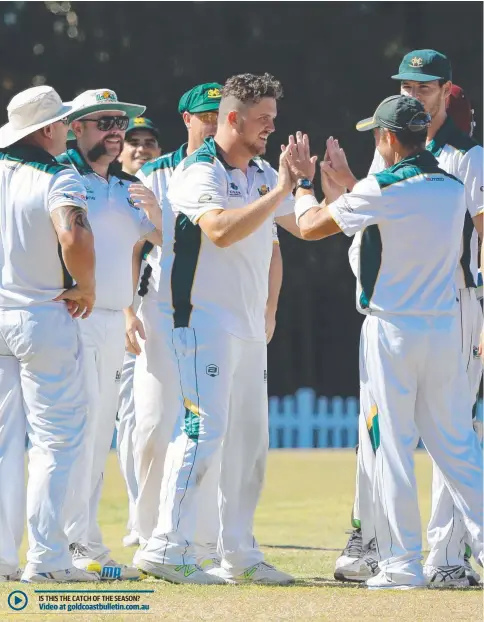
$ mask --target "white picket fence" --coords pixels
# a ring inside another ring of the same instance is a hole
[[[270,448],[310,448],[353,447],[357,444],[358,428],[359,400],[353,397],[347,398],[335,397],[331,398],[317,397],[314,391],[308,388],[303,388],[298,390],[294,396],[286,396],[282,398],[274,397],[269,398],[269,424]]]

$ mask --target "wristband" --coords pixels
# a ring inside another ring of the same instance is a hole
[[[295,209],[296,222],[299,226],[299,220],[301,216],[302,216],[313,207],[319,207],[319,203],[314,195],[305,195],[300,198],[296,200]]]

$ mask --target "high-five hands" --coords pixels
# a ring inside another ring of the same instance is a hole
[[[337,139],[330,137],[326,142],[326,152],[324,161],[321,165],[321,172],[325,172],[330,179],[337,185],[351,190],[357,181],[348,164],[344,150],[340,147]]]
[[[290,134],[287,147],[282,144],[281,149],[285,155],[285,159],[289,168],[292,177],[294,181],[301,178],[305,178],[312,181],[315,175],[317,156],[311,156],[309,139],[308,135],[298,131],[295,137]]]

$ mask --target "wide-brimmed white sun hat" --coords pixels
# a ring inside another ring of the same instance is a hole
[[[143,114],[147,107],[145,106],[130,103],[120,102],[115,92],[109,89],[92,89],[84,92],[77,96],[72,103],[75,108],[75,112],[69,116],[69,122],[80,119],[94,112],[105,111],[118,111],[123,112],[130,118],[134,118]]]
[[[50,86],[44,85],[27,89],[15,95],[7,106],[8,122],[0,128],[0,148],[5,148],[34,132],[48,125],[66,117],[76,109],[72,102],[63,102],[57,92]]]

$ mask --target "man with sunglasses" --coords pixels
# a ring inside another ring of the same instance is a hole
[[[73,505],[68,530],[74,565],[86,569],[101,566],[101,579],[134,579],[140,577],[138,572],[112,560],[97,523],[97,511],[102,489],[103,472],[113,436],[124,353],[124,315],[122,310],[132,303],[132,253],[135,243],[144,237],[154,243],[160,243],[161,213],[155,197],[133,177],[112,166],[122,151],[125,133],[130,119],[144,112],[145,106],[119,102],[115,92],[107,89],[85,91],[74,100],[77,110],[69,118],[72,132],[77,140],[77,146],[67,151],[59,160],[75,169],[81,176],[85,185],[97,256],[96,272],[97,298],[92,315],[80,328],[85,351],[85,381],[89,396],[89,407],[86,446],[85,474],[90,480],[90,499],[88,508],[85,504]]]
[[[482,324],[482,311],[476,296],[478,257],[478,236],[482,239],[483,219],[479,214],[483,204],[483,149],[469,135],[458,129],[447,111],[449,99],[452,95],[452,77],[451,64],[446,56],[434,50],[414,50],[403,58],[398,73],[391,78],[400,81],[400,93],[415,96],[431,116],[426,148],[438,159],[439,166],[462,181],[465,185],[467,210],[463,234],[460,259],[456,274],[461,323],[461,346],[455,354],[464,358],[472,403],[476,401],[482,371],[478,350],[478,342]],[[430,584],[438,586],[458,586],[475,585],[480,578],[470,565],[470,549],[463,544],[466,538],[463,518],[456,509],[438,468],[434,468],[432,492],[432,514],[428,529],[428,539],[431,549],[424,570]],[[374,456],[366,421],[367,417],[362,404],[357,471],[357,491],[355,503],[361,522],[361,529],[357,525],[345,550],[336,563],[335,578],[342,580],[363,581],[376,572],[377,555],[374,546],[374,524],[372,494],[374,466]],[[351,189],[357,181],[348,166],[342,150],[338,148],[330,155],[331,165],[329,172],[337,182]],[[355,275],[360,269],[361,236],[357,234],[350,250],[350,261]],[[385,169],[385,164],[377,151],[369,173],[377,173]],[[354,546],[356,540],[361,546]]]

